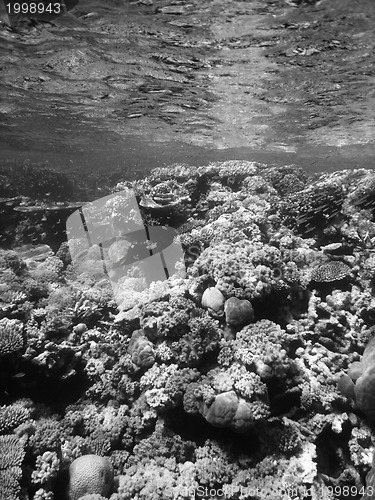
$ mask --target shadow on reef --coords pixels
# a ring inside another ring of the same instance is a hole
[[[255,322],[263,319],[267,319],[278,324],[283,328],[293,319],[298,319],[301,315],[307,311],[310,294],[308,290],[297,290],[295,291],[281,292],[276,292],[268,295],[266,301],[264,297],[252,299],[252,305],[254,309]],[[293,304],[293,308],[289,308],[291,303]]]
[[[9,404],[13,401],[22,398],[30,398],[37,403],[44,403],[58,412],[63,412],[67,405],[75,402],[84,394],[85,390],[89,387],[89,383],[84,371],[84,362],[76,362],[73,374],[66,378],[66,365],[62,366],[61,371],[56,371],[52,374],[46,369],[17,358],[13,355],[1,357],[0,387],[6,387],[6,391],[0,392],[0,405]]]
[[[185,412],[181,406],[170,411],[166,414],[164,422],[166,427],[185,440],[192,441],[198,446],[203,446],[207,439],[215,440],[220,443],[226,445],[230,445],[232,452],[238,456],[242,454],[246,455],[250,455],[259,451],[259,440],[257,436],[256,428],[250,430],[245,434],[241,433],[237,433],[230,429],[226,428],[213,427],[201,416],[190,415]]]

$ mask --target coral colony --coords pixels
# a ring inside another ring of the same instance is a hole
[[[183,165],[154,170],[146,179],[118,183],[111,195],[66,212],[67,238],[56,250],[45,244],[26,245],[22,240],[30,210],[11,220],[20,247],[0,251],[0,498],[10,500],[164,500],[211,499],[248,500],[375,499],[374,427],[375,413],[375,172],[364,170],[343,171],[307,180],[305,172],[293,166],[278,168],[245,161],[229,161],[196,168]],[[28,202],[12,200],[0,205],[9,214]]]

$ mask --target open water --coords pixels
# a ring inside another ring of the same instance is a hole
[[[276,164],[296,164],[311,172],[374,166],[375,118],[375,2],[371,0],[322,0],[318,2],[283,0],[137,0],[81,0],[63,15],[48,22],[29,19],[11,19],[12,27],[8,25],[3,3],[0,36],[0,166],[15,168],[27,164],[39,164],[68,173],[81,182],[88,182],[98,195],[119,178],[142,175],[153,167],[179,163],[198,165],[224,159],[244,159]]]

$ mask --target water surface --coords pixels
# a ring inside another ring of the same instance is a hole
[[[374,32],[375,6],[373,1],[325,0],[312,4],[280,0],[244,1],[207,0],[177,1],[142,0],[135,2],[120,0],[82,0],[68,12],[50,22],[20,22],[11,28],[2,21],[0,37],[0,143],[2,164],[14,166],[39,162],[82,179],[90,179],[100,187],[124,175],[139,175],[154,167],[180,162],[198,166],[212,161],[237,158],[279,164],[296,163],[310,172],[374,166],[375,118],[375,36]]]

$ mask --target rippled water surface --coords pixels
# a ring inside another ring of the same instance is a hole
[[[97,189],[123,175],[148,171],[151,167],[180,162],[196,165],[227,158],[238,158],[276,163],[296,163],[310,171],[374,166],[375,118],[375,2],[371,0],[323,0],[315,4],[278,0],[196,0],[188,1],[142,0],[135,2],[123,0],[81,0],[72,10],[50,22],[17,22],[10,28],[3,12],[0,37],[0,143],[2,165],[23,165],[25,161],[39,162],[82,178],[96,177]]]

